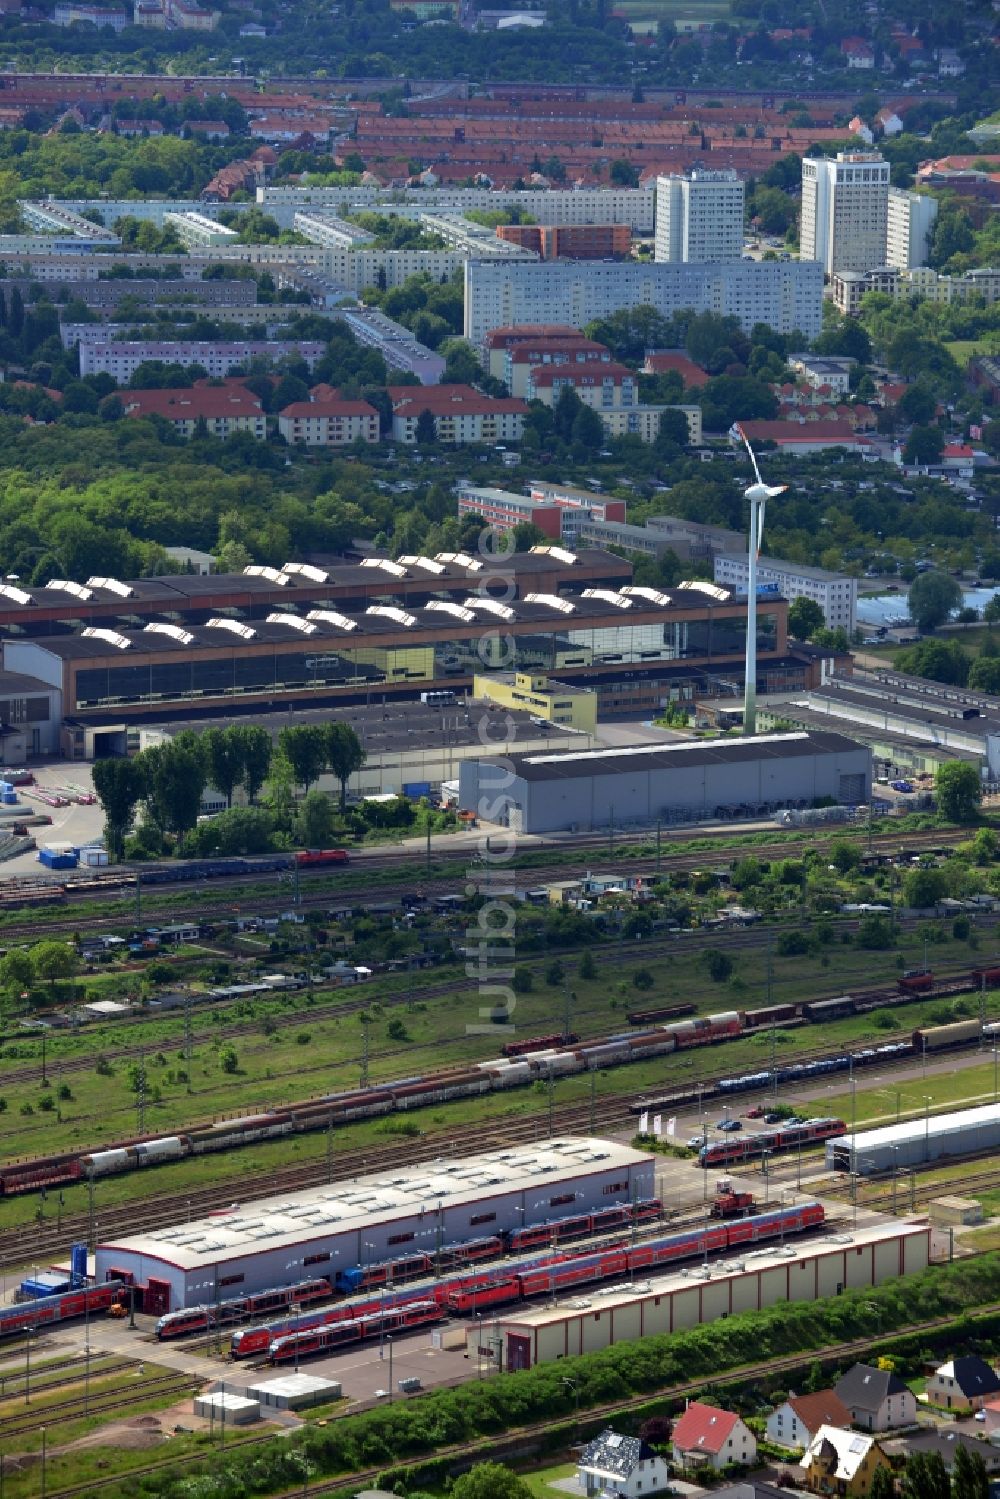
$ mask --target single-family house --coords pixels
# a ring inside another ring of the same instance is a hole
[[[813,1437],[801,1461],[807,1488],[814,1494],[846,1496],[850,1499],[863,1499],[870,1491],[875,1472],[891,1465],[875,1438],[838,1427],[823,1426]]]
[[[719,1470],[731,1463],[746,1464],[753,1462],[756,1456],[756,1438],[738,1415],[694,1400],[675,1423],[672,1438],[673,1461],[679,1466],[690,1469],[706,1466]]]
[[[765,1429],[768,1439],[777,1444],[800,1452],[807,1448],[821,1426],[849,1427],[851,1423],[851,1413],[833,1389],[823,1391],[799,1396],[792,1394],[770,1414]]]
[[[926,1384],[926,1394],[930,1404],[957,1411],[975,1411],[981,1409],[984,1404],[1000,1395],[1000,1378],[991,1365],[978,1356],[968,1355],[955,1358],[940,1366]]]
[[[639,1438],[623,1435],[608,1427],[584,1448],[578,1463],[578,1484],[587,1495],[614,1495],[621,1499],[641,1499],[668,1488],[670,1470],[667,1461],[647,1443]]]
[[[883,1431],[913,1423],[916,1417],[916,1398],[906,1384],[895,1373],[862,1364],[855,1364],[841,1379],[834,1388],[834,1392],[848,1409],[851,1423],[868,1431]]]
[[[886,1441],[884,1445],[887,1458],[896,1463],[903,1463],[907,1458],[921,1454],[939,1454],[947,1471],[951,1474],[958,1449],[964,1447],[968,1453],[978,1454],[982,1460],[989,1476],[994,1478],[1000,1470],[1000,1447],[964,1432],[943,1427],[932,1430],[923,1428],[914,1434]]]

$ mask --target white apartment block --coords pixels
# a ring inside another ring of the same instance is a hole
[[[574,262],[560,261],[533,263],[469,261],[465,265],[465,337],[479,346],[491,329],[527,323],[558,323],[580,328],[593,319],[647,304],[666,317],[685,309],[735,316],[748,332],[760,321],[785,334],[797,330],[809,341],[821,332],[823,267],[811,261],[766,262],[738,261],[719,264]]]
[[[656,185],[655,257],[656,262],[688,262],[703,263],[739,260],[744,249],[745,185],[734,170],[694,170],[687,174],[658,177]]]
[[[138,341],[114,342],[105,337],[99,340],[79,342],[80,376],[107,372],[120,383],[130,379],[142,363],[156,361],[183,366],[200,365],[209,377],[223,377],[236,368],[248,368],[253,359],[265,359],[276,365],[286,357],[302,358],[310,369],[326,354],[326,344],[316,341],[247,341],[225,342]]]
[[[398,189],[373,186],[303,188],[264,186],[257,189],[257,203],[275,216],[283,227],[288,227],[295,211],[310,208],[344,211],[375,209],[417,220],[425,213],[463,213],[468,209],[501,210],[511,206],[519,207],[537,222],[552,225],[626,224],[636,232],[650,235],[654,229],[655,190],[652,182],[639,188],[577,188],[564,190],[530,189],[521,191],[480,188],[434,188]],[[284,224],[282,214],[290,215]]]
[[[932,196],[891,187],[888,192],[887,215],[887,231],[885,265],[905,270],[926,266],[930,250],[932,236],[938,212],[938,201]]]
[[[758,583],[762,586],[776,586],[781,595],[790,601],[804,596],[819,604],[823,610],[827,626],[832,629],[843,628],[851,636],[857,624],[857,579],[806,565],[774,558],[760,557],[758,564]],[[715,582],[739,592],[745,591],[748,585],[748,560],[744,553],[716,555],[713,562]]]
[[[164,215],[163,227],[173,229],[183,245],[189,249],[205,249],[231,245],[238,242],[239,236],[236,230],[198,212],[169,212]]]
[[[371,232],[330,212],[314,211],[295,211],[292,227],[315,244],[330,248],[349,250],[370,244],[377,237]]]
[[[902,272],[892,266],[866,272],[843,272],[832,278],[832,298],[839,310],[849,315],[857,314],[863,297],[870,291],[880,292],[896,300],[916,298],[947,303],[981,298],[988,306],[1000,300],[1000,268],[984,267],[953,276],[941,275],[929,267],[918,267]]]
[[[863,271],[885,264],[890,166],[877,152],[838,152],[836,159],[805,157],[802,164],[802,201],[800,242],[802,259],[819,261],[828,277],[840,271]]]

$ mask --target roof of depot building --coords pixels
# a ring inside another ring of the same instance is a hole
[[[487,1152],[461,1160],[443,1159],[330,1186],[239,1204],[204,1219],[100,1243],[99,1250],[133,1253],[191,1271],[251,1254],[291,1248],[310,1240],[360,1234],[376,1225],[427,1214],[432,1236],[435,1211],[541,1187],[618,1168],[628,1169],[651,1161],[649,1154],[597,1138],[565,1137],[538,1146]],[[543,1208],[550,1207],[547,1192]]]
[[[513,774],[529,781],[576,778],[600,775],[624,775],[719,764],[732,764],[765,758],[787,759],[823,753],[845,753],[859,750],[863,747],[840,733],[801,733],[754,736],[732,741],[684,741],[675,743],[588,750],[554,756],[538,753],[511,757]]]

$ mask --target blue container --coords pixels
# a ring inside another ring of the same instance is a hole
[[[13,789],[0,793],[4,805],[16,805],[18,801],[17,793]]]
[[[404,783],[403,788],[403,795],[408,798],[417,799],[430,795],[431,785],[430,781],[420,781],[422,782]]]
[[[88,1274],[88,1248],[86,1242],[71,1244],[71,1275],[74,1288],[82,1285],[86,1282]]]

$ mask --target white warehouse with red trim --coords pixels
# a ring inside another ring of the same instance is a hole
[[[350,1288],[350,1277],[390,1262],[423,1261],[429,1272],[462,1259],[463,1246],[499,1236],[529,1238],[546,1248],[568,1219],[601,1213],[610,1225],[617,1208],[619,1222],[654,1195],[654,1158],[626,1146],[594,1138],[557,1138],[542,1144],[499,1150],[464,1159],[442,1159],[294,1193],[227,1206],[199,1220],[97,1244],[97,1281],[117,1278],[156,1289],[152,1301],[160,1312],[240,1297],[322,1276]],[[417,1262],[397,1277],[418,1273]]]

